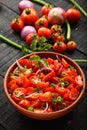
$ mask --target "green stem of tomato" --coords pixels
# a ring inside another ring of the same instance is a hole
[[[75,7],[79,9],[85,17],[87,17],[87,13],[78,3],[74,0],[68,0],[75,5]]]
[[[23,53],[31,53],[31,51],[25,47],[23,47],[23,46],[16,43],[10,40],[4,36],[2,35],[0,35],[0,40],[7,43],[8,44],[15,47],[16,48],[23,51]]]
[[[32,0],[32,1],[42,5],[50,5],[46,2],[41,0]]]
[[[71,30],[70,23],[67,21],[66,20],[67,32],[66,39],[69,41],[71,37]]]

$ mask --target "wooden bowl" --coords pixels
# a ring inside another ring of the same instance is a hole
[[[83,82],[83,87],[81,91],[81,92],[78,97],[72,104],[65,108],[61,110],[56,111],[48,113],[40,113],[30,112],[27,110],[23,108],[16,103],[14,101],[9,95],[9,93],[7,87],[7,83],[9,79],[9,75],[17,66],[16,61],[10,66],[6,73],[4,80],[4,89],[6,96],[9,101],[14,107],[14,108],[24,115],[30,118],[41,120],[49,120],[61,117],[65,115],[71,111],[75,108],[82,98],[85,90],[86,83],[85,76],[82,70],[78,64],[70,58],[64,55],[52,52],[37,52],[34,54],[38,54],[41,58],[45,58],[50,57],[54,59],[54,57],[55,59],[57,54],[59,58],[63,58],[61,57],[65,58],[66,61],[70,64],[75,67],[79,75],[80,74],[82,76]],[[19,59],[25,58],[29,58],[31,54],[27,54],[29,55],[24,56],[21,58]]]

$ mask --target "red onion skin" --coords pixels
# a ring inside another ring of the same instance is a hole
[[[20,1],[18,5],[18,10],[19,8],[20,13],[26,8],[34,8],[34,5],[31,1],[27,0],[23,0],[21,1]]]
[[[32,33],[36,33],[36,29],[32,26],[26,26],[22,29],[21,34],[21,38],[25,40],[28,34]]]
[[[66,15],[65,10],[60,7],[55,7],[52,9],[51,10],[48,14],[48,19],[49,23],[53,25],[53,24],[57,24],[61,25],[65,22],[66,18]]]

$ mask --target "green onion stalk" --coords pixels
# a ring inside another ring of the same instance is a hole
[[[22,54],[27,54],[32,52],[32,51],[28,49],[24,46],[23,45],[19,45],[19,44],[14,42],[2,35],[0,35],[0,40],[7,43],[8,44],[22,51],[24,53]]]
[[[66,40],[69,41],[71,36],[71,30],[70,23],[66,20],[67,31],[66,36]]]
[[[20,50],[25,54],[32,53],[32,51],[23,46],[18,44],[14,42],[2,35],[0,35],[0,40],[16,48]],[[83,59],[74,59],[74,61],[79,62],[87,62],[87,60]]]
[[[48,5],[50,4],[46,2],[41,0],[32,0],[32,1],[37,3],[41,5]]]

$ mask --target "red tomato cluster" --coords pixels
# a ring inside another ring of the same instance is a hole
[[[21,12],[20,17],[21,18],[16,18],[11,21],[10,25],[13,30],[17,32],[21,32],[24,27],[24,26],[29,25],[34,26],[37,32],[38,33],[33,33],[27,34],[26,38],[25,39],[26,43],[29,45],[31,44],[34,39],[39,40],[39,37],[43,36],[47,38],[47,39],[51,39],[53,42],[53,50],[60,53],[63,53],[68,49],[72,51],[76,49],[77,45],[74,41],[70,41],[69,43],[66,43],[66,39],[62,31],[62,29],[61,25],[50,25],[48,21],[48,14],[53,7],[52,5],[44,5],[41,9],[42,16],[40,18],[39,15],[38,11],[34,8],[26,8]],[[75,9],[70,9],[66,11],[66,15],[67,19],[71,22],[76,22],[80,19],[81,15],[80,16],[80,11],[79,11]],[[73,18],[74,16],[74,20]]]
[[[83,84],[82,77],[79,75],[78,74],[76,69],[72,66],[63,58],[58,61],[58,59],[53,59],[49,57],[45,59],[44,58],[40,58],[40,56],[32,54],[28,59],[25,58],[18,61],[17,62],[17,67],[12,71],[10,77],[9,75],[9,80],[7,84],[7,87],[9,94],[14,101],[19,105],[24,108],[30,111],[37,112],[43,112],[43,113],[47,112],[47,113],[58,110],[63,109],[73,103],[78,97],[81,91]]]

